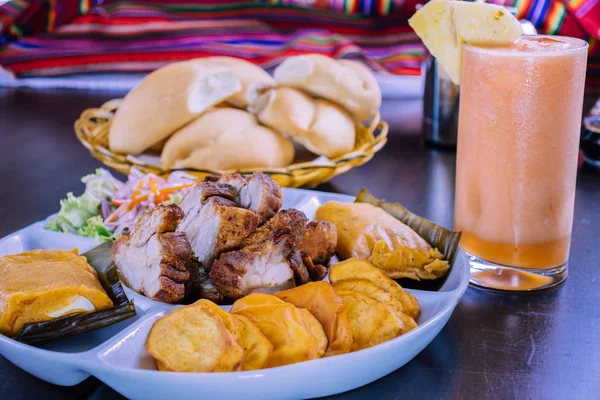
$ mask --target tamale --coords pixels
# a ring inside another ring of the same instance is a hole
[[[99,246],[80,257],[76,252],[56,250],[35,250],[0,258],[0,333],[11,336],[20,341],[31,343],[66,337],[95,330],[115,323],[135,315],[135,306],[127,298],[119,282],[110,254],[110,243]]]
[[[408,279],[402,281],[402,286],[422,289],[437,290],[443,283],[449,272],[453,266],[459,251],[459,244],[461,233],[450,230],[438,225],[433,222],[414,214],[398,203],[390,203],[378,199],[371,195],[367,190],[363,188],[356,197],[355,202],[360,203],[367,203],[379,207],[394,217],[408,226],[435,249],[444,255],[444,259],[448,262],[449,266],[446,273],[439,279],[435,279],[434,281],[418,283],[410,283]]]
[[[445,238],[454,239],[456,235],[446,235],[437,230],[442,228],[409,212],[402,207],[404,215],[411,217],[405,221],[397,217],[398,212],[395,207],[401,207],[382,202],[372,197],[363,189],[353,204],[330,202],[317,209],[316,219],[334,223],[338,231],[338,244],[335,250],[343,260],[353,257],[367,260],[385,272],[388,277],[395,279],[402,278],[432,280],[445,276],[454,258],[444,257],[444,252],[453,248],[446,246]],[[450,251],[446,256],[455,257],[454,251]],[[433,237],[428,229],[435,232]]]
[[[445,274],[448,268],[448,263],[442,260],[442,255],[410,228],[380,208],[364,203],[344,204],[346,203],[329,202],[319,208],[316,213],[316,219],[332,222],[336,225],[338,232],[337,254],[344,260],[352,257],[367,260],[377,267],[381,269],[391,278],[434,279]]]

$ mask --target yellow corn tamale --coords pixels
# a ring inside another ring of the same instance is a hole
[[[63,316],[76,313],[102,310],[113,307],[113,303],[100,284],[96,271],[89,265],[85,257],[78,255],[76,251],[54,250],[33,250],[0,258],[0,333],[10,336],[17,335],[25,323],[46,321]]]
[[[381,269],[391,278],[434,279],[444,275],[449,270],[449,263],[443,259],[444,256],[409,227],[380,208],[366,203],[355,203],[349,204],[334,202],[329,202],[319,208],[316,213],[316,220],[328,221],[336,225],[338,233],[337,254],[343,259],[354,257],[368,260],[374,265]]]

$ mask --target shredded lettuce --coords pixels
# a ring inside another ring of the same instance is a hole
[[[72,193],[68,193],[67,198],[60,201],[61,208],[59,214],[52,220],[50,222],[47,228],[53,230],[57,230],[69,233],[76,233],[78,229],[82,227],[88,219],[97,213],[91,205],[91,201],[84,198],[85,194],[79,197],[75,197]]]
[[[114,179],[112,175],[106,170],[102,168],[98,168],[95,173],[84,176],[81,180],[84,184],[89,184],[88,190],[91,190],[95,195],[106,198],[110,198],[103,190],[108,192],[112,194],[117,190],[114,184]]]
[[[82,235],[90,237],[100,241],[112,240],[113,236],[113,232],[104,226],[100,210],[101,198],[109,199],[111,194],[116,190],[112,181],[112,177],[109,172],[103,169],[97,169],[95,173],[87,175],[82,178],[83,183],[90,183],[81,196],[77,197],[70,193],[67,194],[67,198],[60,201],[60,210],[57,216],[51,219],[45,227],[50,230]]]
[[[78,229],[78,234],[89,237],[101,242],[109,241],[114,239],[113,231],[107,228],[104,224],[101,216],[99,214],[88,219],[82,228]]]

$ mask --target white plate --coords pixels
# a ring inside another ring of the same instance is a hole
[[[179,399],[221,399],[244,398],[277,399],[302,399],[336,394],[368,384],[401,367],[413,358],[433,340],[446,323],[467,287],[469,279],[468,261],[462,249],[452,270],[441,290],[437,292],[410,290],[417,297],[422,309],[418,328],[404,335],[380,345],[353,353],[257,371],[221,373],[167,373],[157,371],[154,362],[144,349],[146,336],[154,321],[176,307],[152,301],[129,290],[126,294],[134,299],[138,313],[136,317],[94,332],[36,347],[20,343],[0,335],[0,354],[24,370],[44,380],[59,385],[74,385],[93,375],[126,397],[134,399],[163,399],[175,396]],[[42,221],[14,233],[0,240],[0,256],[37,248],[66,249],[77,247],[83,253],[98,244],[93,240],[78,236],[46,231]],[[284,189],[284,207],[301,209],[311,219],[317,208],[328,201],[352,202],[354,197],[295,189]]]

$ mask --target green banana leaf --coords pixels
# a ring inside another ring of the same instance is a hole
[[[90,264],[97,272],[101,285],[114,303],[114,307],[106,310],[70,315],[42,322],[25,324],[18,335],[14,339],[28,344],[45,342],[69,337],[103,328],[129,318],[136,315],[134,303],[128,299],[120,283],[115,266],[112,260],[111,253],[112,242],[107,242],[83,254]]]
[[[448,273],[443,277],[429,281],[417,281],[409,279],[404,279],[398,280],[403,287],[415,288],[429,290],[437,290],[445,281],[455,262],[459,249],[459,244],[461,233],[452,231],[414,214],[398,203],[390,203],[378,199],[371,195],[364,187],[356,196],[355,202],[362,203],[367,203],[379,207],[405,224],[413,230],[432,246],[436,248],[445,255],[445,259],[449,261],[450,267]]]

